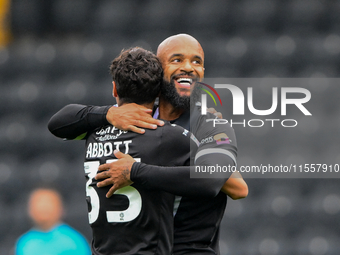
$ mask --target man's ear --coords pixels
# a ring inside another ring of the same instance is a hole
[[[117,91],[116,84],[113,80],[112,85],[113,83],[113,92],[112,93],[113,97],[117,98],[116,97],[118,96]]]

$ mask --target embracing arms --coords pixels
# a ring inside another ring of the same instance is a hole
[[[120,160],[99,166],[99,172],[95,178],[102,181],[97,184],[99,188],[112,185],[106,196],[109,197],[118,189],[129,185],[135,182],[137,182],[150,188],[163,190],[177,195],[186,196],[194,196],[213,197],[217,195],[220,190],[233,199],[240,199],[246,197],[248,194],[248,187],[246,183],[238,172],[234,172],[229,179],[225,178],[190,178],[190,166],[166,167],[150,165],[136,162],[130,155],[115,151],[115,156]]]
[[[150,110],[135,104],[127,104],[120,107],[106,106],[88,106],[76,104],[71,104],[66,106],[56,113],[49,121],[48,127],[52,134],[58,137],[71,140],[84,138],[87,132],[93,129],[110,123],[124,130],[130,130],[139,133],[144,133],[144,128],[149,128],[154,129],[156,124],[160,126],[164,124],[161,120],[154,119],[149,115]],[[117,183],[109,191],[108,196],[112,195],[115,189],[131,184],[134,181],[148,183],[155,186],[164,187],[176,194],[193,195],[201,194],[205,196],[214,196],[221,190],[232,198],[237,199],[245,197],[248,192],[248,187],[240,175],[235,178],[235,173],[228,179],[191,179],[190,183],[191,187],[185,182],[190,176],[190,167],[168,167],[167,171],[165,167],[138,164],[133,166],[132,175],[132,181],[130,179],[130,173],[134,160],[131,158],[130,162],[120,162],[124,166],[125,174],[125,185]],[[109,178],[97,184],[101,187],[113,184],[112,175],[118,176],[122,173],[114,169],[119,164],[115,162],[110,165],[107,164],[100,166],[99,170],[112,170],[99,173],[96,178],[100,179]],[[118,155],[121,159],[130,155]],[[163,182],[159,180],[163,178]],[[150,174],[147,180],[148,173]],[[156,178],[157,180],[151,181]]]
[[[81,139],[85,136],[87,132],[93,129],[110,123],[119,129],[132,131],[141,134],[146,131],[142,128],[156,129],[157,125],[161,126],[164,124],[162,120],[153,119],[150,114],[151,110],[139,105],[133,103],[131,104],[126,104],[120,107],[108,106],[88,106],[77,104],[71,104],[64,107],[59,111],[53,115],[48,124],[48,127],[51,133],[60,138],[64,138],[70,140],[77,139]]]

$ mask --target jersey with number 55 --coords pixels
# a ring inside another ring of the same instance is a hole
[[[163,166],[177,166],[190,165],[190,149],[197,147],[191,133],[181,127],[166,122],[165,126],[152,130],[148,130],[142,135],[131,132],[120,130],[111,125],[104,126],[86,134],[86,144],[84,169],[87,180],[86,185],[86,192],[89,214],[89,222],[93,231],[92,252],[97,255],[130,254],[171,254],[173,243],[173,211],[174,195],[159,190],[149,189],[140,184],[136,184],[117,190],[114,195],[109,198],[105,196],[110,187],[99,188],[96,186],[97,182],[94,178],[97,173],[99,165],[117,160],[112,152],[116,149],[124,153],[129,154],[137,161],[149,164]]]

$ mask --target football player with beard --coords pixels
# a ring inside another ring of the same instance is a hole
[[[237,171],[232,176],[226,175],[221,178],[190,178],[190,167],[162,167],[136,162],[128,155],[118,152],[114,154],[120,160],[99,166],[100,171],[95,178],[102,181],[97,184],[98,188],[112,185],[106,196],[109,197],[118,189],[137,182],[150,188],[160,189],[183,197],[178,197],[174,220],[174,254],[219,254],[219,228],[226,206],[228,195],[234,199],[246,197],[248,193],[248,187]],[[196,92],[198,82],[204,78],[204,52],[198,41],[190,35],[180,34],[168,38],[159,45],[157,55],[161,62],[164,72],[164,81],[159,100],[159,106],[155,112],[154,117],[166,120],[190,130],[199,141],[211,141],[210,137],[217,137],[222,138],[227,142],[219,143],[214,139],[210,142],[200,144],[194,165],[206,165],[235,166],[237,153],[236,137],[232,128],[228,125],[220,125],[213,128],[205,119],[215,118],[213,114],[201,115],[199,106],[189,106],[196,100],[190,100],[190,95]],[[141,133],[146,131],[135,126],[156,128],[155,124],[160,124],[144,116],[144,110],[140,108],[131,112],[121,108],[97,108],[82,106],[76,114],[69,111],[68,114],[73,116],[75,121],[54,127],[54,134],[64,138],[73,139],[87,131],[90,126],[99,126],[109,123],[123,129],[129,129]],[[61,120],[65,114],[62,110],[57,117]]]

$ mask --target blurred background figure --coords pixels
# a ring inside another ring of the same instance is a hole
[[[35,255],[39,254],[60,255],[74,254],[85,255],[91,254],[89,246],[86,239],[81,234],[71,227],[61,221],[63,214],[63,206],[61,197],[56,190],[40,188],[33,191],[30,196],[28,206],[28,212],[30,217],[33,221],[35,226],[19,238],[16,245],[16,255]]]

